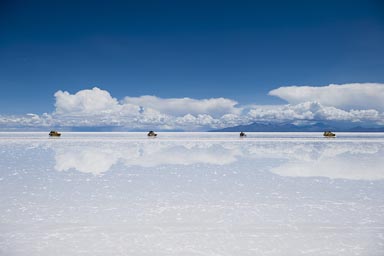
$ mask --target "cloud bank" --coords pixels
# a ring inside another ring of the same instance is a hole
[[[67,92],[59,91],[55,93],[56,101],[56,109],[53,115],[60,121],[62,125],[80,125],[84,126],[101,125],[127,126],[135,129],[148,128],[154,127],[158,129],[172,130],[173,129],[194,130],[224,127],[232,122],[236,117],[240,115],[242,108],[236,107],[237,102],[230,99],[220,98],[202,99],[180,98],[171,98],[165,99],[154,96],[126,97],[120,101],[112,97],[109,92],[95,87],[95,88],[80,91],[74,94]]]
[[[277,120],[280,121],[305,120],[312,121],[310,120],[321,121],[339,121],[362,122],[369,122],[382,123],[383,121],[384,115],[376,110],[372,109],[364,110],[351,110],[347,111],[330,106],[325,106],[317,102],[305,102],[294,105],[290,104],[277,106],[261,106],[250,109],[248,114],[252,120],[267,121]]]
[[[293,86],[281,87],[271,91],[269,95],[277,96],[288,101],[290,104],[278,105],[241,105],[232,99],[224,98],[197,99],[189,98],[163,98],[147,95],[139,97],[133,97],[127,96],[120,100],[116,99],[107,91],[96,87],[79,91],[73,94],[66,91],[57,91],[54,95],[56,100],[54,113],[40,115],[30,114],[22,116],[0,116],[0,127],[7,129],[21,127],[117,127],[127,130],[144,130],[149,129],[168,130],[202,131],[247,124],[254,122],[288,122],[311,121],[331,121],[354,122],[360,125],[369,124],[384,125],[384,84],[372,83],[365,84],[356,84],[330,85],[321,87],[305,86]]]
[[[280,97],[291,104],[298,104],[304,102],[317,102],[323,105],[336,107],[344,110],[357,109],[362,110],[369,109],[373,109],[381,111],[384,111],[384,84],[376,83],[353,83],[349,84],[345,84],[339,85],[335,84],[331,84],[327,86],[318,87],[308,86],[290,86],[278,88],[269,92],[269,95]]]
[[[168,115],[177,116],[193,115],[206,114],[211,116],[215,118],[218,118],[226,114],[238,114],[242,111],[238,107],[234,107],[239,103],[233,100],[224,98],[220,98],[202,99],[201,100],[188,98],[172,98],[166,99],[160,98],[153,96],[143,96],[139,97],[125,97],[123,101],[124,104],[131,104],[139,106],[145,109],[155,109],[160,112]]]

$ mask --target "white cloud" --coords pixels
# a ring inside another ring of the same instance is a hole
[[[54,94],[56,101],[55,105],[57,114],[68,115],[90,115],[107,114],[113,112],[119,111],[121,107],[116,99],[111,97],[108,91],[102,90],[96,87],[91,89],[82,90],[73,95],[68,92],[59,91]]]
[[[297,104],[310,101],[311,102],[315,101],[327,106],[332,106],[346,110],[355,109],[375,109],[380,111],[384,111],[384,84],[380,83],[353,83],[349,84],[345,84],[339,85],[335,84],[331,84],[327,86],[318,87],[310,86],[290,86],[278,88],[269,92],[269,95],[276,96],[281,98],[292,104]]]
[[[12,115],[4,116],[0,115],[0,128],[3,129],[11,129],[21,127],[28,127],[32,128],[37,127],[45,127],[52,126],[53,122],[52,116],[46,113],[39,115],[31,113],[29,113],[25,115]]]
[[[135,105],[140,106],[144,109],[150,108],[151,109],[155,109],[162,113],[167,114],[173,116],[182,116],[190,114],[193,115],[206,114],[211,116],[217,118],[229,113],[238,113],[242,110],[236,107],[237,102],[233,100],[224,98],[199,99],[185,98],[169,98],[165,99],[154,96],[142,96],[140,97],[125,97],[122,104],[131,104]]]
[[[55,92],[56,102],[56,109],[53,113],[40,115],[32,114],[21,116],[0,116],[0,124],[3,129],[12,129],[12,127],[51,127],[108,126],[121,127],[130,130],[136,129],[201,131],[247,124],[254,122],[285,122],[289,121],[297,123],[304,121],[345,121],[356,122],[384,125],[383,103],[380,97],[384,98],[381,94],[384,84],[350,84],[346,85],[332,85],[324,87],[282,87],[270,92],[270,94],[291,100],[291,104],[281,105],[255,105],[241,106],[234,100],[223,98],[200,99],[184,98],[161,98],[154,96],[126,97],[120,101],[112,96],[108,91],[97,88],[82,90],[74,94],[64,91]],[[320,101],[300,101],[316,97]],[[355,109],[348,109],[346,106],[356,103]],[[369,101],[364,104],[368,107],[363,107],[363,99]],[[329,105],[335,101],[340,106]],[[378,108],[368,108],[373,105]],[[336,99],[341,99],[339,103]],[[360,104],[361,108],[356,107]]]
[[[321,120],[344,121],[359,122],[368,121],[380,123],[384,120],[384,116],[376,110],[353,110],[347,111],[329,106],[324,106],[317,102],[306,102],[293,105],[289,104],[285,105],[265,106],[255,106],[249,110],[248,115],[254,119],[252,120],[269,121],[275,120],[278,121],[307,120]]]
[[[153,96],[130,97],[126,97],[120,102],[111,96],[109,92],[96,87],[92,89],[83,90],[73,94],[67,92],[59,91],[55,93],[56,101],[56,110],[54,114],[60,125],[67,126],[91,126],[110,125],[125,126],[138,129],[154,128],[161,129],[173,129],[198,130],[216,128],[228,126],[229,116],[237,116],[243,110],[237,106],[237,102],[231,99],[219,98],[203,99],[181,98],[172,98],[166,99]]]

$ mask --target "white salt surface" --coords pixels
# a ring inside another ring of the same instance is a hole
[[[0,255],[10,256],[93,255],[253,255],[355,255],[384,256],[384,133],[338,133],[336,138],[322,138],[321,133],[249,133],[247,138],[239,139],[237,133],[159,133],[158,138],[147,138],[145,133],[64,133],[61,138],[48,138],[47,133],[0,133]]]

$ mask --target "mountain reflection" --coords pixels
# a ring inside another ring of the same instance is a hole
[[[73,169],[82,172],[100,175],[108,171],[116,164],[122,164],[127,168],[135,166],[155,168],[153,167],[174,165],[189,166],[199,164],[206,164],[217,166],[242,163],[241,168],[252,169],[257,160],[270,163],[269,171],[281,176],[300,177],[322,177],[359,180],[371,180],[384,179],[384,143],[344,142],[331,142],[259,141],[217,141],[150,141],[136,142],[124,141],[120,142],[112,141],[99,142],[77,143],[63,143],[54,147],[55,157],[55,170],[60,171],[67,171]]]

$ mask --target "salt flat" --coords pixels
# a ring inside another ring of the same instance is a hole
[[[384,133],[338,133],[336,138],[323,138],[321,133],[249,133],[247,138],[240,139],[237,133],[159,133],[158,138],[147,138],[145,133],[64,133],[61,138],[48,138],[47,133],[0,133],[0,255],[14,256],[25,255],[242,255],[384,255]]]

